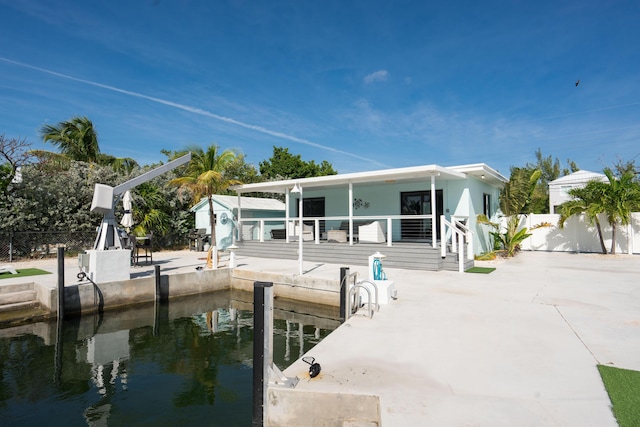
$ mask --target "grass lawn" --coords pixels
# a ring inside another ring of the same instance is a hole
[[[0,279],[16,278],[23,277],[38,275],[51,274],[50,272],[36,268],[27,268],[21,269],[16,270],[18,274],[12,274],[8,272],[0,273]]]
[[[468,269],[464,272],[471,273],[489,274],[495,270],[495,268],[489,267],[479,267],[475,266],[473,267]]]
[[[640,426],[640,372],[636,371],[617,368],[601,365],[597,365],[612,404],[612,410],[620,427],[635,427]]]

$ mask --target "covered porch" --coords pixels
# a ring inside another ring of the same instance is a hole
[[[475,221],[474,201],[471,193],[475,186],[481,188],[480,201],[482,205],[482,195],[497,200],[497,192],[486,189],[497,188],[504,182],[504,177],[484,164],[455,167],[430,165],[407,168],[240,185],[234,188],[238,192],[239,205],[237,221],[236,244],[241,247],[246,242],[270,243],[305,243],[305,259],[310,252],[308,245],[338,244],[349,247],[368,243],[388,249],[400,244],[420,244],[420,248],[430,248],[444,258],[450,252],[457,253],[459,248],[466,248],[464,259],[472,261],[475,253],[472,228]],[[285,218],[243,218],[240,196],[253,193],[276,193],[285,200]]]

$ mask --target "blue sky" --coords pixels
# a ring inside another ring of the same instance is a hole
[[[27,138],[35,148],[55,149],[39,140],[38,128],[80,115],[89,117],[98,131],[101,151],[121,157],[131,157],[143,164],[164,160],[161,149],[177,150],[192,144],[240,149],[254,165],[271,156],[273,146],[283,146],[307,160],[329,160],[340,173],[428,164],[451,165],[484,162],[509,176],[509,167],[535,161],[535,149],[564,161],[570,157],[583,169],[598,171],[619,159],[629,160],[640,155],[640,4],[636,1],[445,1],[228,1],[168,0],[54,1],[0,0],[0,135]]]

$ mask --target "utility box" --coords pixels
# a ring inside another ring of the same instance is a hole
[[[113,250],[88,250],[89,262],[88,278],[95,283],[103,283],[117,281],[130,280],[130,274],[131,252],[129,249],[115,249]]]
[[[80,270],[85,273],[88,273],[90,264],[90,255],[87,253],[80,253],[78,256],[78,265]]]

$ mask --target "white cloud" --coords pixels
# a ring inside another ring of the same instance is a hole
[[[378,70],[364,77],[364,83],[367,84],[371,84],[375,82],[381,81],[385,81],[387,80],[389,76],[389,72],[386,70]]]

